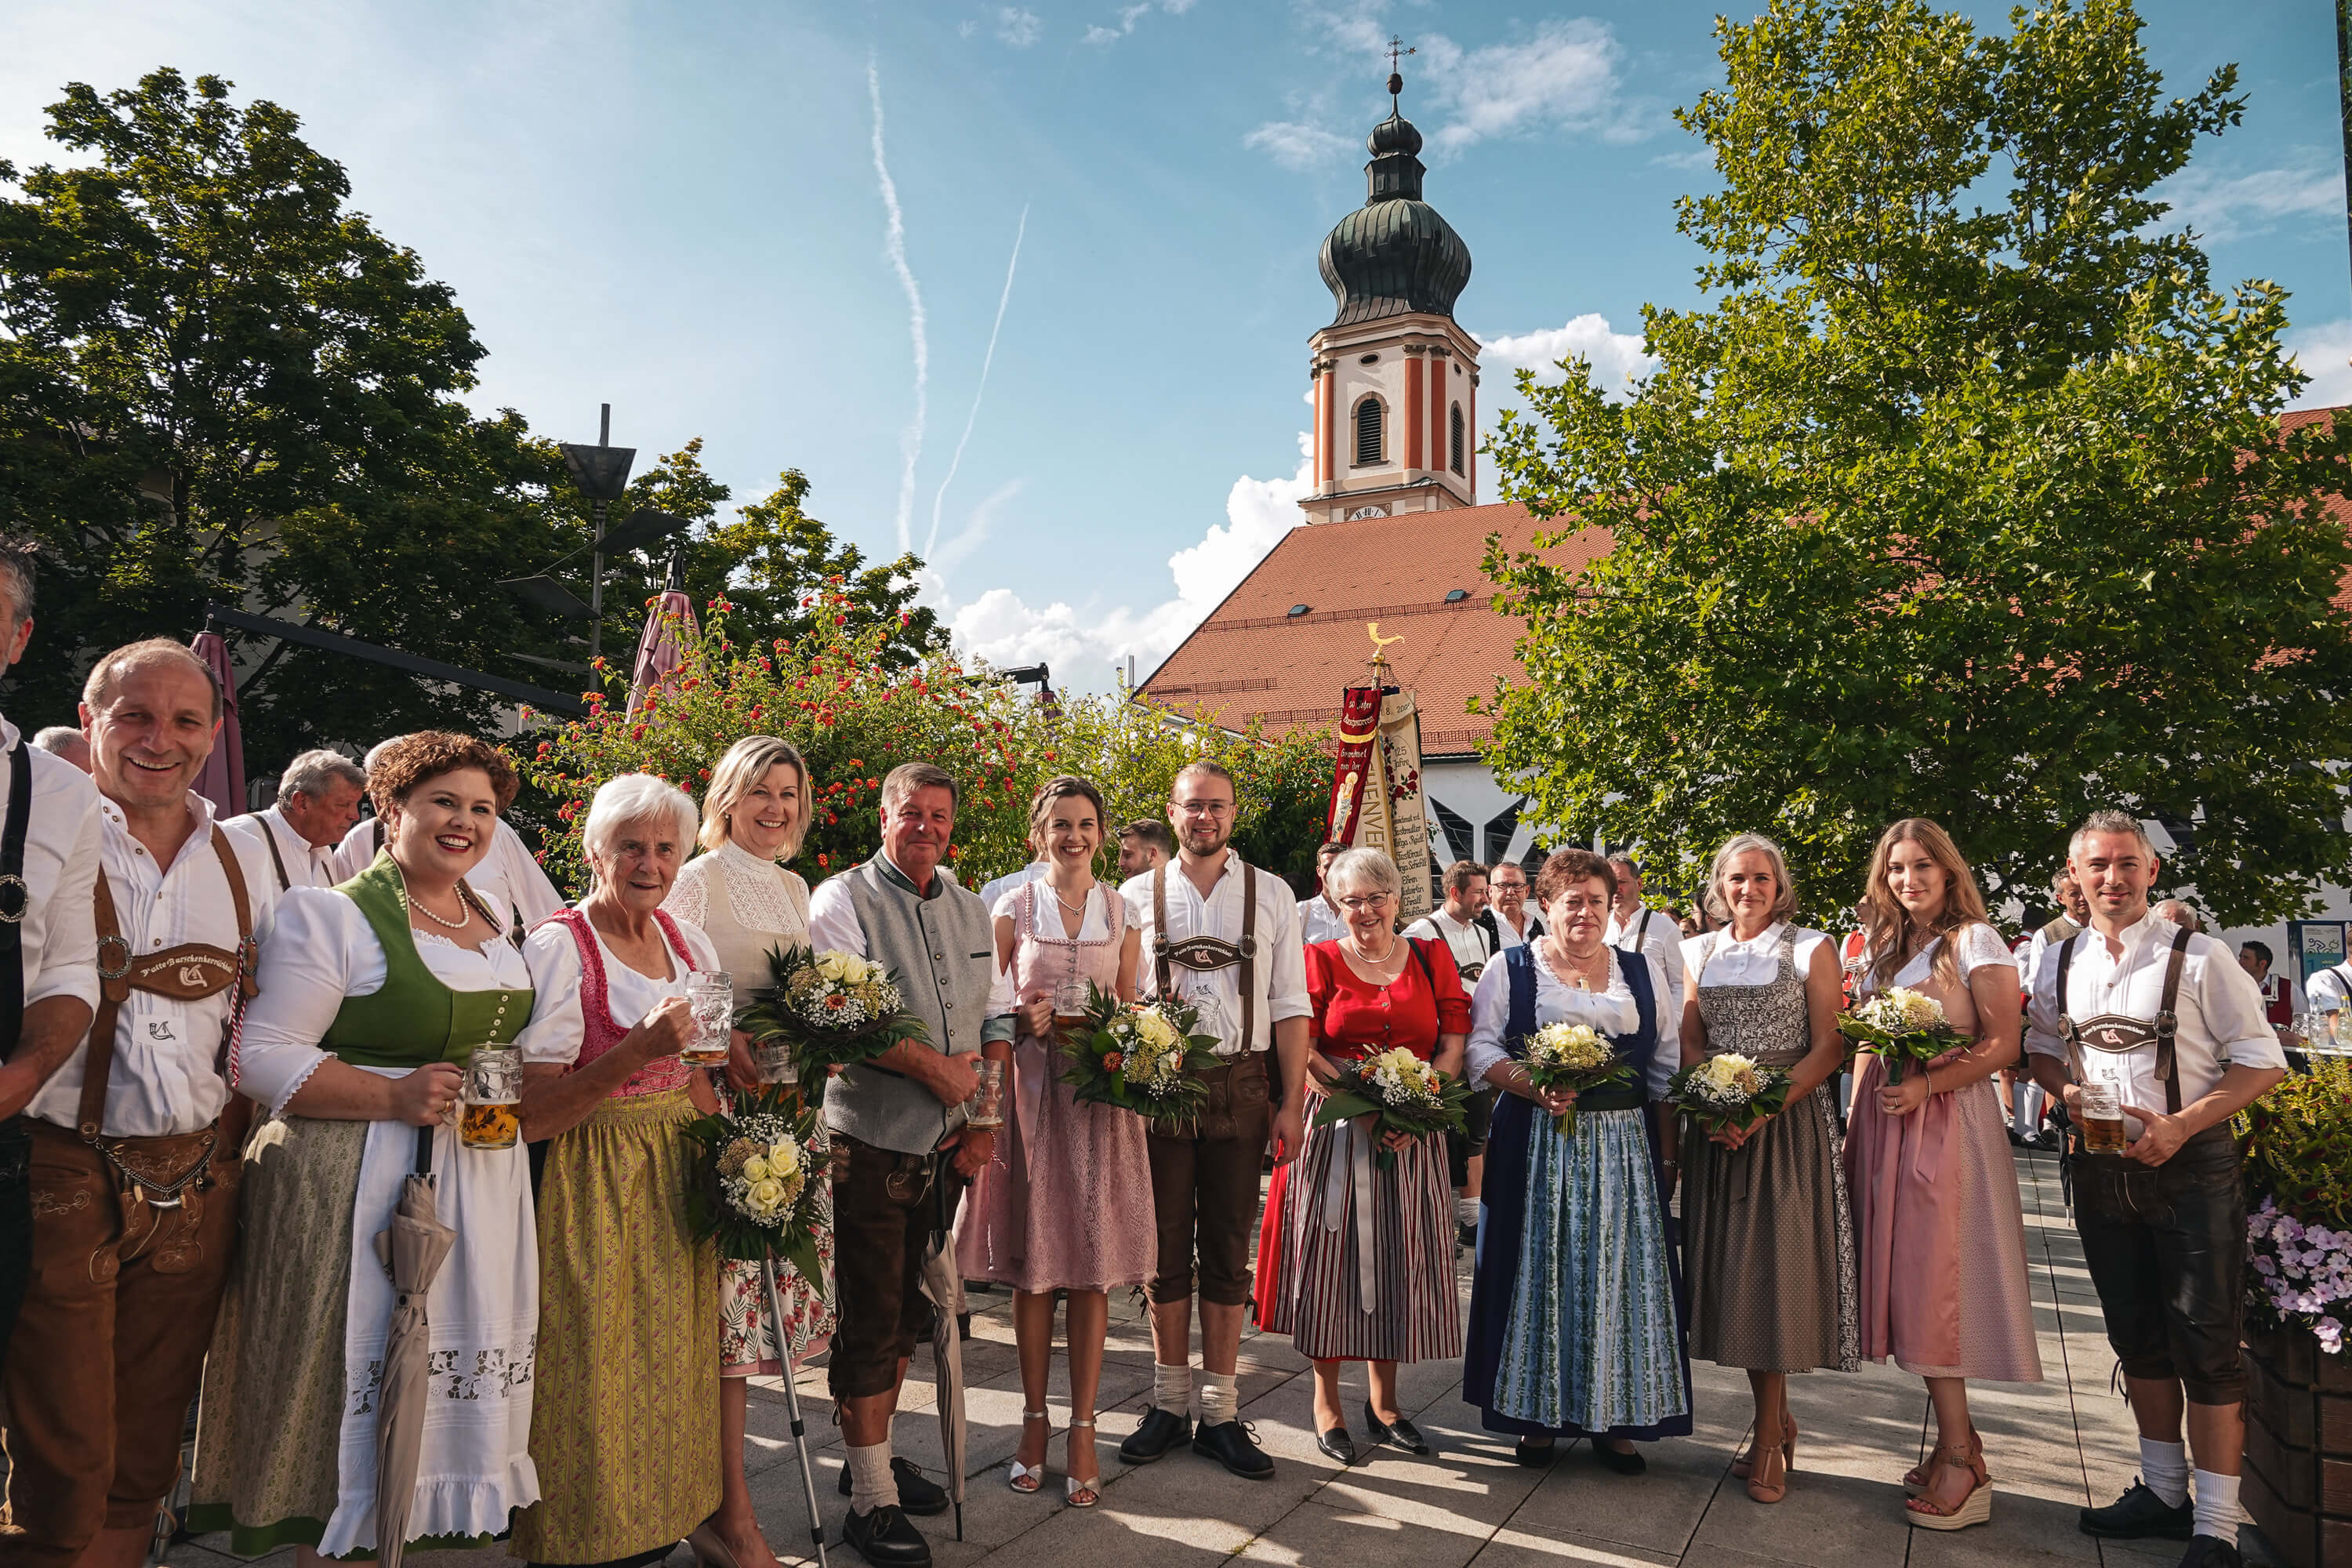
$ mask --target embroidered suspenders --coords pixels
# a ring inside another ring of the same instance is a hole
[[[1155,867],[1151,874],[1154,924],[1154,960],[1157,992],[1162,997],[1171,995],[1171,963],[1199,973],[1210,973],[1239,965],[1241,1000],[1241,1036],[1238,1054],[1247,1054],[1254,1045],[1254,960],[1255,950],[1255,867],[1243,861],[1244,907],[1240,942],[1236,943],[1202,933],[1171,942],[1167,934],[1166,864]]]
[[[2152,1022],[2115,1014],[2101,1014],[2077,1023],[2067,1009],[2071,959],[2081,932],[2066,937],[2061,950],[2056,984],[2060,1009],[2059,1030],[2067,1046],[2076,1079],[2081,1081],[2086,1078],[2082,1053],[2085,1048],[2109,1054],[2126,1055],[2153,1042],[2156,1049],[2156,1075],[2165,1087],[2167,1114],[2178,1114],[2181,1108],[2175,1053],[2178,999],[2190,933],[2180,929],[2172,941],[2158,1013]]]

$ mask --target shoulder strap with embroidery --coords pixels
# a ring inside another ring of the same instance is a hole
[[[1255,932],[1257,910],[1256,885],[1256,868],[1244,860],[1243,864],[1244,905],[1240,944],[1240,983],[1242,997],[1242,1029],[1239,1049],[1244,1055],[1254,1048],[1255,970],[1254,962],[1255,944]]]
[[[1165,878],[1166,866],[1164,861],[1151,869],[1151,895],[1153,916],[1153,955],[1156,998],[1165,1000],[1171,994],[1169,959],[1170,940],[1168,935]]]

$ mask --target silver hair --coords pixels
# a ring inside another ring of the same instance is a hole
[[[599,787],[592,801],[583,832],[583,847],[592,857],[605,854],[621,829],[638,822],[667,820],[675,826],[681,861],[695,840],[700,815],[690,795],[664,781],[644,773],[620,774]]]
[[[1325,874],[1325,888],[1336,897],[1343,885],[1352,882],[1364,883],[1378,890],[1398,897],[1402,891],[1401,874],[1391,858],[1381,850],[1367,847],[1354,847],[1344,850],[1335,857]]]
[[[0,597],[5,597],[11,619],[20,623],[31,618],[35,608],[35,546],[30,541],[20,538],[0,536]]]
[[[2084,838],[2095,834],[2118,835],[2133,837],[2151,858],[2155,858],[2154,847],[2142,822],[2128,812],[2111,808],[2094,811],[2086,816],[2069,839],[2068,847],[2069,860],[2078,850]]]
[[[72,726],[58,725],[44,728],[32,737],[29,743],[35,748],[56,754],[63,755],[76,744],[86,744],[86,738],[82,731]]]
[[[320,748],[300,753],[290,762],[279,778],[278,794],[280,798],[299,793],[318,800],[332,782],[339,780],[364,789],[368,778],[364,769],[335,751]]]
[[[2157,919],[2165,920],[2192,933],[2200,933],[2204,930],[2201,917],[2192,907],[2179,900],[2168,900],[2158,904],[2153,911]]]
[[[1730,921],[1731,912],[1724,889],[1732,864],[1741,855],[1759,852],[1768,857],[1778,888],[1771,914],[1776,921],[1791,915],[1796,908],[1796,891],[1782,849],[1770,838],[1751,832],[1734,835],[1717,852],[1710,865],[1706,884],[1706,902],[1709,912],[1719,921]]]
[[[802,798],[792,836],[784,847],[783,860],[796,858],[811,822],[808,767],[803,755],[791,742],[772,736],[752,735],[737,740],[715,767],[705,795],[701,842],[706,849],[716,851],[730,839],[731,827],[728,816],[749,790],[777,765],[791,765],[799,776]]]

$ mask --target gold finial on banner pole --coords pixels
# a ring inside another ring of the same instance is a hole
[[[1367,622],[1367,632],[1374,647],[1374,656],[1368,663],[1374,679],[1374,684],[1384,687],[1391,683],[1392,669],[1385,651],[1387,647],[1404,640],[1402,634],[1383,637],[1380,633],[1378,621]]]

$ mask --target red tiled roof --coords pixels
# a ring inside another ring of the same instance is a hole
[[[1296,527],[1141,686],[1145,695],[1182,710],[1213,714],[1232,728],[1261,714],[1273,731],[1334,722],[1342,688],[1363,676],[1372,651],[1364,623],[1377,621],[1384,637],[1402,637],[1387,649],[1399,683],[1418,697],[1425,754],[1469,754],[1493,730],[1489,717],[1465,711],[1468,698],[1491,693],[1497,676],[1515,682],[1522,672],[1514,652],[1522,624],[1492,610],[1493,585],[1482,569],[1487,535],[1499,534],[1507,550],[1525,549],[1539,525],[1517,505],[1490,506]],[[1606,552],[1612,541],[1596,529],[1547,552],[1562,564],[1580,565]],[[1468,597],[1448,604],[1445,594],[1465,589]]]

